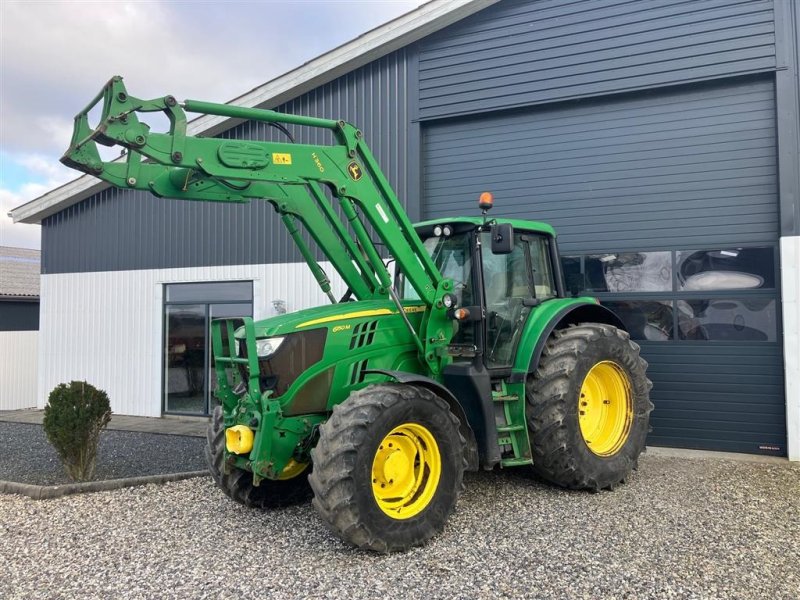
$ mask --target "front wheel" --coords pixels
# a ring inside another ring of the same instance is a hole
[[[251,472],[233,468],[227,474],[225,467],[225,441],[223,416],[221,406],[216,406],[207,430],[207,445],[205,451],[206,461],[213,480],[222,491],[233,500],[248,507],[264,509],[288,506],[304,502],[310,499],[311,491],[309,486],[307,465],[296,464],[286,471],[285,477],[277,480],[262,480],[258,486],[253,485],[253,477]]]
[[[358,547],[381,552],[401,551],[422,544],[442,530],[460,495],[466,462],[464,455],[465,441],[459,433],[459,422],[442,399],[426,389],[404,384],[376,384],[355,392],[344,402],[334,408],[332,415],[320,429],[319,441],[311,453],[314,469],[309,479],[314,492],[313,504],[326,524],[344,540]]]
[[[648,395],[652,385],[646,375],[647,364],[639,355],[639,346],[630,340],[626,332],[606,324],[585,323],[555,332],[547,342],[538,367],[527,383],[528,422],[535,472],[548,481],[567,488],[596,490],[612,488],[625,480],[636,465],[649,429],[649,415],[653,407]]]

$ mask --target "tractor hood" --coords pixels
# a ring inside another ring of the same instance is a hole
[[[323,327],[345,326],[361,319],[372,319],[385,316],[398,315],[398,310],[393,302],[386,300],[370,300],[368,301],[346,302],[311,308],[273,317],[255,322],[255,330],[256,338],[273,337]],[[404,309],[407,315],[414,321],[413,316],[425,312],[425,306],[418,301],[404,302]],[[241,339],[245,338],[244,328],[239,328],[236,332],[236,338]]]

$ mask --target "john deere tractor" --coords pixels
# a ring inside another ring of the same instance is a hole
[[[479,195],[480,215],[440,219],[412,224],[357,128],[347,122],[166,97],[144,100],[128,95],[121,78],[115,76],[76,118],[72,142],[61,162],[120,188],[144,190],[167,199],[240,203],[256,200],[270,202],[331,304],[257,321],[248,318],[215,320],[211,326],[218,401],[208,433],[207,457],[212,478],[227,496],[249,507],[268,508],[310,499],[324,522],[344,540],[359,547],[383,552],[403,550],[423,543],[442,530],[458,499],[465,470],[521,467],[567,489],[610,490],[628,477],[643,449],[651,409],[646,364],[618,318],[591,297],[571,297],[565,288],[553,227],[537,221],[490,218],[491,194]],[[281,130],[284,141],[233,140],[187,136],[186,112],[265,122]],[[286,124],[331,130],[331,145],[295,144]],[[151,111],[165,112],[170,124],[166,133],[154,133],[138,116]],[[338,299],[317,257],[324,256],[348,290]],[[124,147],[125,159],[105,161],[97,145]],[[89,111],[103,101],[97,125],[89,124]]]

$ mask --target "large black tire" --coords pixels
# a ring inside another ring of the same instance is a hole
[[[331,417],[320,429],[319,441],[311,453],[314,469],[309,479],[314,492],[313,505],[329,528],[347,542],[361,548],[381,552],[401,551],[423,544],[443,529],[448,518],[454,509],[463,484],[463,474],[467,465],[464,452],[466,442],[459,432],[459,422],[442,399],[426,389],[409,385],[388,383],[373,385],[353,393],[346,401],[335,407]],[[373,464],[390,432],[409,423],[424,427],[432,436],[440,456],[441,474],[431,498],[418,514],[403,519],[390,516],[380,507],[373,489]]]
[[[221,407],[217,406],[214,410],[207,431],[207,445],[205,449],[205,457],[213,480],[222,491],[233,500],[248,507],[262,509],[275,508],[293,505],[308,501],[312,495],[308,480],[308,469],[292,479],[280,480],[262,480],[259,486],[254,486],[251,472],[233,468],[229,474],[225,473],[224,467],[225,453],[224,455],[225,444],[224,425]]]
[[[652,385],[646,375],[647,363],[639,356],[639,346],[630,340],[626,332],[607,324],[585,323],[555,331],[548,340],[536,371],[529,378],[527,384],[528,421],[535,472],[546,480],[566,488],[595,490],[610,489],[623,482],[637,465],[640,453],[644,450],[646,437],[649,430],[649,416],[653,406],[648,396]],[[581,387],[591,368],[602,362],[612,362],[625,374],[629,383],[632,414],[628,436],[624,443],[610,455],[600,456],[590,450],[581,431],[579,420]]]

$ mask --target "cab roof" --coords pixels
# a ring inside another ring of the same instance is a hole
[[[497,218],[495,219],[488,219],[488,223],[495,222],[501,224],[507,223],[512,225],[515,230],[519,230],[532,231],[546,234],[556,237],[556,230],[550,225],[543,222],[519,219],[513,219]],[[448,224],[453,225],[468,225],[472,227],[476,227],[484,223],[483,217],[455,217],[451,218],[442,218],[424,221],[414,224],[414,228],[418,230],[440,225]]]

